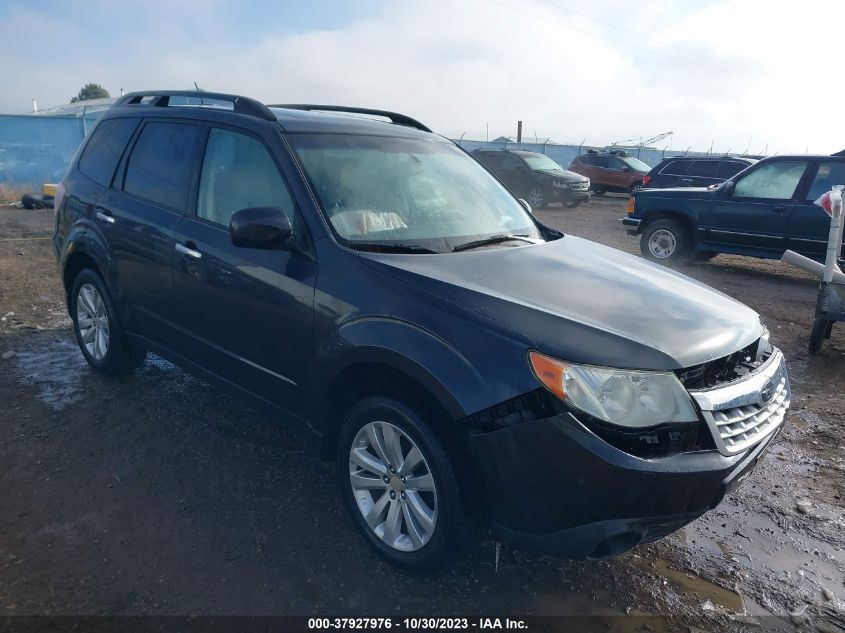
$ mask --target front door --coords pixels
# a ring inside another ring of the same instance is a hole
[[[183,333],[179,352],[217,375],[291,411],[297,411],[311,353],[313,305],[316,263],[308,248],[307,232],[280,166],[273,158],[270,149],[273,143],[280,155],[280,142],[272,135],[263,137],[238,128],[211,127],[208,134],[195,208],[188,213],[176,229],[174,290],[179,309],[177,322]],[[231,216],[242,208],[275,207],[287,214],[293,227],[295,246],[288,250],[265,250],[233,246],[228,232]]]
[[[808,164],[806,160],[796,159],[763,163],[739,176],[731,194],[727,196],[724,188],[718,191],[707,214],[700,218],[699,227],[707,230],[703,240],[711,243],[733,245],[762,250],[779,257],[787,247],[786,237],[788,224],[795,202],[794,197]]]
[[[799,195],[790,220],[788,234],[788,247],[792,250],[823,261],[826,254],[831,218],[820,206],[814,204],[815,200],[836,185],[845,185],[845,162],[828,160],[814,165],[812,179],[809,186]]]

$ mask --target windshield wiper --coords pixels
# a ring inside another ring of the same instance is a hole
[[[487,245],[491,245],[508,241],[516,240],[528,242],[533,244],[534,242],[525,236],[508,234],[502,234],[500,235],[495,235],[482,239],[472,241],[461,244],[453,248],[452,252],[457,252]]]
[[[422,246],[413,244],[391,243],[381,243],[375,242],[371,243],[365,242],[349,242],[350,247],[356,249],[376,252],[393,253],[435,254],[441,252]]]

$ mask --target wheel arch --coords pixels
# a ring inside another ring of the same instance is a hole
[[[484,408],[490,389],[464,357],[439,338],[408,323],[390,319],[362,319],[339,330],[315,362],[310,383],[315,386],[309,395],[309,419],[314,430],[322,436],[321,456],[331,458],[336,436],[344,414],[355,402],[372,395],[393,397],[428,414],[431,423],[446,439],[458,426],[456,422],[470,413]]]
[[[659,220],[666,219],[678,220],[688,229],[690,237],[692,238],[694,243],[697,243],[697,239],[695,227],[688,215],[680,211],[667,209],[663,210],[650,211],[644,216],[637,229],[637,234],[643,234],[648,226],[652,223]]]

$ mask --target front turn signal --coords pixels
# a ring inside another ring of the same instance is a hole
[[[633,196],[629,196],[629,197],[626,210],[628,215],[632,215],[634,212],[635,201],[635,197]]]

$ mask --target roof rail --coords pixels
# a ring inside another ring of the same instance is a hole
[[[158,90],[151,91],[132,92],[120,98],[114,103],[112,107],[145,105],[155,107],[168,107],[171,97],[186,97],[202,99],[211,99],[219,101],[230,101],[233,105],[233,112],[252,116],[271,121],[277,121],[276,116],[263,104],[251,98],[235,95],[202,91],[182,90]],[[150,98],[148,102],[144,100]]]
[[[431,134],[432,130],[420,122],[406,115],[394,112],[374,109],[345,106],[305,104],[272,104],[271,107],[309,111],[339,112],[346,113],[361,114],[384,117],[389,119],[392,123],[411,127]]]

